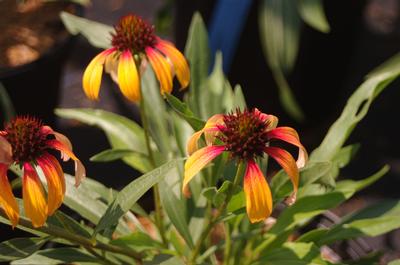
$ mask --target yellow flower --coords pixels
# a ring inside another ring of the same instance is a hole
[[[94,100],[98,99],[102,75],[104,66],[118,84],[124,96],[131,101],[136,102],[140,100],[140,77],[141,71],[149,62],[160,84],[161,94],[167,93],[171,93],[173,85],[173,78],[175,74],[182,88],[186,88],[190,81],[190,72],[189,67],[185,58],[180,51],[177,50],[173,44],[158,37],[154,33],[154,27],[150,25],[138,16],[132,14],[122,17],[115,27],[115,32],[112,36],[112,48],[105,50],[99,54],[90,62],[83,75],[83,89],[88,98]]]
[[[277,127],[278,120],[275,116],[262,113],[256,109],[251,110],[238,111],[227,115],[218,114],[211,117],[207,122],[203,129],[195,133],[189,140],[187,146],[188,153],[190,155],[185,164],[185,168],[183,184],[183,193],[187,193],[187,186],[190,181],[196,174],[216,157],[224,152],[228,152],[231,157],[243,162],[247,163],[244,179],[244,191],[246,198],[246,208],[249,219],[252,223],[261,221],[267,218],[272,212],[272,197],[270,189],[262,172],[256,162],[256,158],[262,157],[265,153],[278,162],[279,165],[286,171],[292,182],[294,189],[291,199],[295,201],[299,180],[299,173],[298,169],[304,166],[307,160],[307,153],[300,141],[297,132],[293,129],[289,127]],[[275,140],[281,140],[294,145],[299,148],[298,160],[296,162],[289,152],[281,148],[269,146]],[[203,134],[205,138],[207,146],[199,149],[198,145],[198,141]],[[219,139],[219,143],[215,140]]]
[[[77,187],[85,176],[85,168],[78,158],[73,154],[71,144],[67,137],[59,133],[54,131],[48,126],[43,125],[39,120],[29,117],[17,117],[6,125],[4,130],[0,132],[0,206],[5,212],[14,228],[18,223],[19,217],[19,208],[16,200],[13,194],[7,175],[8,168],[13,164],[20,165],[23,169],[23,176],[22,187],[24,208],[26,216],[30,219],[34,227],[39,227],[44,224],[48,216],[52,215],[62,204],[65,192],[65,183],[64,174],[60,165],[56,158],[47,151],[50,149],[60,150],[62,159],[66,161],[72,158],[75,162],[75,184]],[[35,166],[40,167],[43,172],[46,179],[48,189],[46,198],[42,184],[36,171]]]

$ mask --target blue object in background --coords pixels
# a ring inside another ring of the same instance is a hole
[[[248,15],[252,2],[252,0],[219,0],[216,4],[210,20],[209,29],[209,39],[212,56],[212,60],[218,50],[222,51],[223,57],[223,69],[226,74],[229,71],[238,43],[240,37]]]

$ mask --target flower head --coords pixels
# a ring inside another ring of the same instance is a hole
[[[223,152],[228,152],[233,159],[247,163],[244,179],[244,190],[246,197],[246,205],[247,213],[251,222],[257,222],[265,219],[272,213],[272,195],[269,187],[262,172],[256,162],[256,158],[259,158],[266,154],[275,159],[282,168],[286,171],[292,182],[294,189],[291,199],[295,201],[299,180],[299,169],[305,165],[307,158],[307,153],[300,141],[297,132],[293,129],[289,127],[277,127],[278,120],[275,116],[262,113],[257,109],[241,111],[237,110],[233,113],[225,115],[219,114],[213,116],[208,120],[203,129],[197,132],[189,139],[187,147],[189,155],[190,155],[185,164],[185,171],[183,183],[183,190],[185,191],[190,180],[206,165]],[[282,148],[270,146],[276,140],[281,140],[294,145],[299,148],[299,154],[296,162],[291,154]],[[198,144],[199,139],[204,134],[207,146],[199,149]]]
[[[182,53],[177,50],[173,44],[158,37],[154,32],[154,27],[138,16],[131,14],[121,18],[115,27],[115,31],[112,35],[112,47],[98,54],[90,63],[86,69],[83,78],[83,88],[88,98],[93,99],[98,98],[102,74],[104,65],[113,78],[118,84],[124,96],[131,101],[136,102],[140,100],[140,78],[141,70],[148,62],[153,69],[158,80],[159,80],[161,93],[171,93],[173,84],[173,76],[176,74],[182,88],[188,87],[190,79],[190,71],[186,60]]]
[[[58,161],[48,151],[52,149],[60,151],[64,162],[71,158],[75,161],[76,181],[75,185],[78,186],[80,182],[85,176],[85,168],[72,151],[71,143],[65,136],[52,130],[49,126],[43,125],[40,120],[30,117],[18,117],[5,125],[4,131],[0,131],[0,206],[5,212],[14,227],[17,225],[19,217],[19,208],[8,180],[7,171],[12,164],[16,164],[23,168],[23,175],[22,188],[24,207],[27,217],[30,218],[34,227],[42,226],[45,222],[48,216],[52,215],[61,205],[65,194],[65,181],[62,169]],[[36,170],[36,166],[42,170],[46,179],[47,185],[47,200],[46,198],[43,187]]]

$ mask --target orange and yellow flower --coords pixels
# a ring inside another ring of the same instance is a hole
[[[112,34],[112,47],[98,54],[90,63],[86,69],[83,76],[83,85],[84,91],[88,98],[93,100],[98,99],[102,75],[104,66],[118,84],[123,95],[131,101],[136,102],[140,101],[140,76],[147,63],[150,63],[160,84],[161,93],[171,93],[173,85],[173,78],[175,74],[182,88],[186,88],[190,81],[190,72],[187,61],[180,51],[171,43],[158,37],[154,33],[154,26],[150,25],[138,16],[132,15],[123,16],[115,27],[115,33]]]
[[[54,131],[48,126],[43,125],[39,120],[29,117],[17,117],[6,125],[4,130],[0,132],[0,205],[9,219],[14,228],[18,223],[19,217],[19,208],[8,180],[7,172],[10,166],[14,164],[18,165],[23,168],[22,192],[24,208],[26,216],[30,219],[34,227],[39,227],[44,224],[48,216],[52,215],[61,205],[63,201],[65,192],[65,180],[63,171],[59,163],[56,158],[48,152],[51,149],[60,151],[62,159],[66,162],[70,158],[75,161],[75,186],[79,185],[81,181],[85,176],[85,169],[81,162],[73,153],[71,144],[67,137],[59,133]],[[39,178],[36,168],[40,168],[43,173],[47,183],[47,197],[45,194],[42,183]]]
[[[289,127],[277,127],[278,120],[275,116],[262,113],[256,109],[243,111],[238,110],[234,113],[225,115],[219,114],[213,116],[208,120],[203,129],[195,133],[189,140],[187,146],[189,157],[185,164],[185,170],[183,184],[183,191],[186,192],[187,186],[190,181],[196,174],[216,157],[224,152],[229,152],[231,157],[243,162],[247,163],[244,179],[244,191],[246,199],[246,208],[249,219],[252,223],[261,221],[268,217],[272,211],[272,197],[270,189],[262,172],[256,162],[256,158],[262,157],[265,153],[275,160],[285,171],[290,178],[294,188],[291,199],[295,200],[299,182],[299,168],[304,166],[308,158],[307,153],[300,141],[297,132],[293,129]],[[291,154],[282,148],[270,146],[274,140],[282,140],[299,148],[298,158],[296,162]],[[198,142],[203,134],[207,146],[199,149]]]

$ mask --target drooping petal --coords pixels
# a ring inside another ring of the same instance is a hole
[[[264,151],[275,160],[276,160],[278,164],[282,167],[289,177],[290,178],[293,185],[294,190],[292,194],[290,199],[292,203],[295,201],[298,188],[299,180],[299,171],[295,161],[291,154],[285,150],[280,148],[274,147],[266,147]]]
[[[82,81],[84,91],[86,95],[89,99],[94,100],[98,99],[101,81],[103,70],[103,66],[106,59],[108,55],[115,51],[115,48],[112,48],[105,50],[96,56],[89,64],[85,70]]]
[[[65,180],[63,172],[61,167],[58,161],[52,156],[46,153],[37,159],[38,164],[42,170],[46,178],[48,187],[48,216],[52,215],[61,205],[63,201],[65,192]]]
[[[107,57],[105,61],[104,68],[106,73],[110,74],[111,77],[114,82],[118,84],[118,73],[117,75],[119,59],[118,53],[119,52],[115,51],[108,56]]]
[[[64,135],[55,131],[49,126],[46,125],[41,127],[41,132],[47,135],[51,134],[54,135],[55,138],[64,145],[67,146],[72,152],[72,144],[68,138]],[[65,152],[61,152],[61,157],[64,162],[69,160],[71,158]]]
[[[75,163],[75,186],[78,187],[83,179],[86,177],[86,172],[85,168],[81,162],[75,155],[69,147],[56,139],[51,139],[53,140],[49,140],[45,143],[50,147],[60,151],[62,155],[63,153],[67,156],[73,159]]]
[[[126,98],[133,102],[136,102],[140,100],[140,81],[136,65],[133,57],[130,51],[126,49],[121,55],[119,60],[118,71],[118,81],[121,91]]]
[[[216,114],[209,118],[202,130],[199,131],[193,134],[189,139],[187,143],[187,151],[189,155],[193,154],[194,152],[198,150],[198,141],[203,133],[205,134],[206,141],[207,145],[211,145],[214,141],[216,135],[218,134],[219,130],[217,126],[218,125],[222,125],[223,121],[223,115],[221,114]]]
[[[183,186],[182,190],[185,191],[187,185],[194,176],[211,161],[225,150],[225,146],[208,146],[201,149],[200,149],[191,155],[186,161],[184,168],[184,173]]]
[[[308,159],[308,155],[306,150],[302,144],[301,143],[299,137],[297,133],[293,128],[287,127],[278,127],[268,132],[268,135],[267,133],[269,139],[278,139],[289,143],[298,147],[299,149],[298,157],[296,163],[298,168],[300,168],[304,167]]]
[[[4,164],[0,164],[0,206],[4,211],[9,219],[12,225],[12,227],[14,227],[18,224],[19,216],[19,208],[16,200],[12,192],[12,189],[7,176],[8,165]]]
[[[10,164],[13,162],[12,157],[12,148],[9,142],[2,136],[0,136],[0,163],[6,164]]]
[[[160,84],[161,93],[163,94],[166,93],[170,94],[172,90],[172,77],[171,66],[163,55],[162,55],[156,50],[148,46],[145,50],[146,54],[151,65]]]
[[[175,46],[171,43],[170,42],[159,39],[158,42],[155,47],[159,50],[166,56],[170,59],[173,65],[178,79],[181,85],[182,90],[183,89],[187,87],[190,81],[190,70],[187,62],[185,58],[179,50],[175,48]]]
[[[47,204],[44,195],[44,191],[42,185],[38,176],[35,170],[29,163],[24,163],[23,188],[23,196],[24,208],[26,216],[30,219],[34,227],[38,227],[43,226],[47,218]]]
[[[250,221],[253,223],[261,221],[269,217],[272,211],[272,195],[269,186],[266,181],[264,176],[259,167],[254,160],[249,160],[247,166],[244,178],[244,190],[246,198],[246,210]]]

